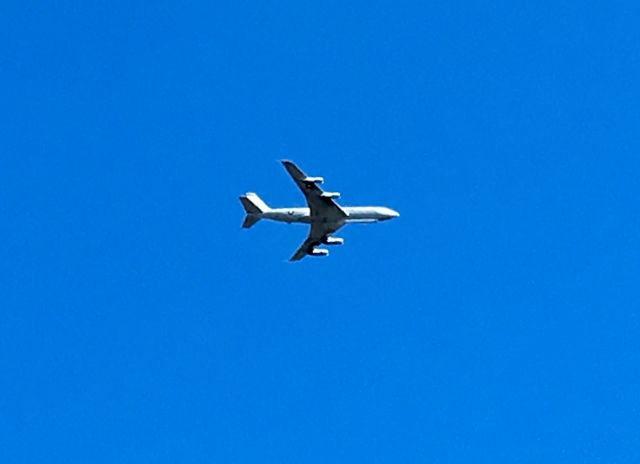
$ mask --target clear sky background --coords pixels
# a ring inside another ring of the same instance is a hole
[[[407,463],[640,463],[640,160],[640,4],[636,2],[380,2],[130,1],[2,2],[0,6],[0,461],[8,463],[326,463],[330,462]],[[291,158],[310,174],[326,177],[325,188],[342,192],[343,205],[380,204],[399,210],[402,217],[381,224],[349,226],[339,232],[346,245],[331,249],[331,257],[286,262],[307,234],[305,226],[262,223],[244,231],[238,194],[255,190],[272,206],[304,205],[303,198],[276,160]]]

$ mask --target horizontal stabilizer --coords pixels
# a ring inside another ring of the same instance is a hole
[[[261,219],[263,213],[268,212],[270,208],[267,205],[256,193],[249,192],[239,197],[245,211],[246,215],[242,225],[243,228],[249,228]]]
[[[240,196],[239,198],[247,214],[259,214],[268,211],[269,208],[256,193],[249,192],[244,195]]]
[[[251,227],[260,220],[260,216],[252,214],[247,214],[242,225],[243,228],[249,228]]]

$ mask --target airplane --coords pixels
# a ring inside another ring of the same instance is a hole
[[[345,240],[331,235],[348,223],[370,223],[388,220],[399,216],[398,212],[390,208],[377,206],[369,206],[351,207],[338,205],[335,199],[339,197],[340,193],[323,191],[318,185],[324,182],[323,177],[314,177],[308,176],[290,160],[282,160],[281,162],[305,197],[308,207],[278,208],[271,208],[255,193],[249,192],[239,197],[246,213],[242,228],[249,228],[262,219],[266,219],[288,223],[302,223],[310,225],[309,233],[306,239],[292,256],[289,261],[298,261],[308,255],[313,256],[326,256],[330,253],[328,249],[318,247],[322,245],[341,245]]]

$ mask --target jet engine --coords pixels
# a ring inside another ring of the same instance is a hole
[[[341,245],[345,242],[343,238],[333,237],[327,237],[321,242],[327,245]]]
[[[310,177],[308,176],[302,179],[302,181],[306,183],[310,183],[321,184],[324,182],[324,178],[322,177]]]
[[[329,251],[325,249],[317,248],[313,248],[309,253],[309,255],[314,256],[327,256],[329,255]]]
[[[324,192],[319,195],[323,198],[336,198],[340,197],[340,193],[338,192]]]

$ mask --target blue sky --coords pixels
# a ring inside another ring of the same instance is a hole
[[[640,8],[637,2],[168,2],[6,2],[0,5],[0,450],[3,462],[161,463],[338,462],[637,463],[640,459],[640,272],[639,163],[640,141]],[[307,233],[303,226],[260,223],[249,231],[240,229],[243,213],[236,196],[252,189],[273,206],[303,205],[303,199],[276,160],[292,158],[310,174],[325,176],[327,189],[341,191],[343,204],[382,204],[401,211],[402,217],[376,226],[349,226],[339,233],[347,242],[328,258],[286,262]]]

